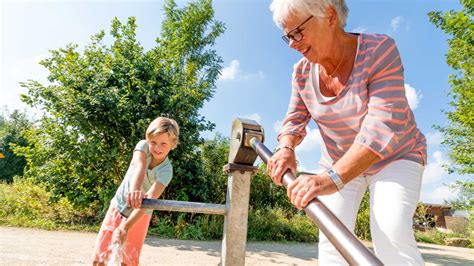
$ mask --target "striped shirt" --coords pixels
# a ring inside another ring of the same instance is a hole
[[[365,174],[375,174],[392,161],[404,159],[416,162],[425,165],[426,159],[426,141],[424,136],[417,127],[413,113],[410,108],[405,94],[403,68],[399,53],[394,40],[385,35],[371,34],[360,34],[358,40],[358,48],[352,72],[348,80],[336,97],[328,99],[320,98],[318,65],[310,63],[307,59],[303,58],[295,65],[292,80],[292,92],[289,107],[277,138],[289,134],[305,137],[306,133],[306,126],[311,118],[316,122],[324,142],[322,164],[326,168],[338,161],[355,142],[367,148],[382,158],[363,173]]]

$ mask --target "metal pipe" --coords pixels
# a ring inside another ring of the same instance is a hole
[[[226,205],[222,204],[201,203],[197,202],[188,202],[168,200],[148,199],[143,199],[142,203],[141,208],[151,209],[164,211],[185,212],[198,213],[213,214],[222,215],[226,215],[227,211]]]
[[[303,209],[308,217],[313,221],[350,265],[383,265],[381,261],[366,247],[361,243],[353,233],[349,231],[331,211],[316,197],[305,207]],[[251,146],[265,163],[268,161],[273,154],[267,147],[256,138],[255,137],[250,140]],[[282,179],[283,186],[287,188],[292,181],[296,179],[295,175],[288,170],[284,175]]]

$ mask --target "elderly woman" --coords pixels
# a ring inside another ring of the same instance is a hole
[[[394,40],[385,35],[348,33],[344,31],[348,10],[344,0],[274,0],[270,7],[275,23],[284,30],[283,40],[292,48],[301,53],[303,57],[295,64],[292,77],[292,93],[287,113],[278,136],[279,145],[267,166],[267,171],[275,183],[280,184],[282,175],[288,170],[296,173],[295,147],[300,144],[306,133],[305,129],[310,119],[316,121],[324,143],[320,163],[325,172],[315,175],[301,175],[288,186],[288,195],[297,209],[306,206],[316,195],[350,230],[354,230],[359,205],[368,186],[370,190],[370,210],[371,232],[376,255],[386,265],[419,265],[424,263],[415,241],[412,226],[412,218],[418,202],[424,165],[426,161],[426,145],[424,136],[417,127],[414,116],[408,104],[405,92],[402,62]],[[325,236],[320,234],[319,255],[320,265],[335,265],[346,263]]]

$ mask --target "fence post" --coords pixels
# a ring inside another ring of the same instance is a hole
[[[245,265],[245,254],[247,234],[248,212],[251,176],[259,169],[254,166],[230,163],[224,166],[224,171],[228,173],[228,182],[226,200],[227,213],[225,217],[221,256],[221,265],[226,266],[241,266]]]

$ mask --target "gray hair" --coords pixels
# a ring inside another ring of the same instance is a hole
[[[273,0],[270,6],[270,10],[272,11],[273,15],[273,19],[275,23],[278,27],[283,28],[283,24],[288,17],[292,13],[298,15],[313,15],[311,16],[322,18],[324,15],[326,8],[331,5],[335,8],[339,21],[340,27],[343,28],[345,27],[349,9],[348,8],[344,0]]]

